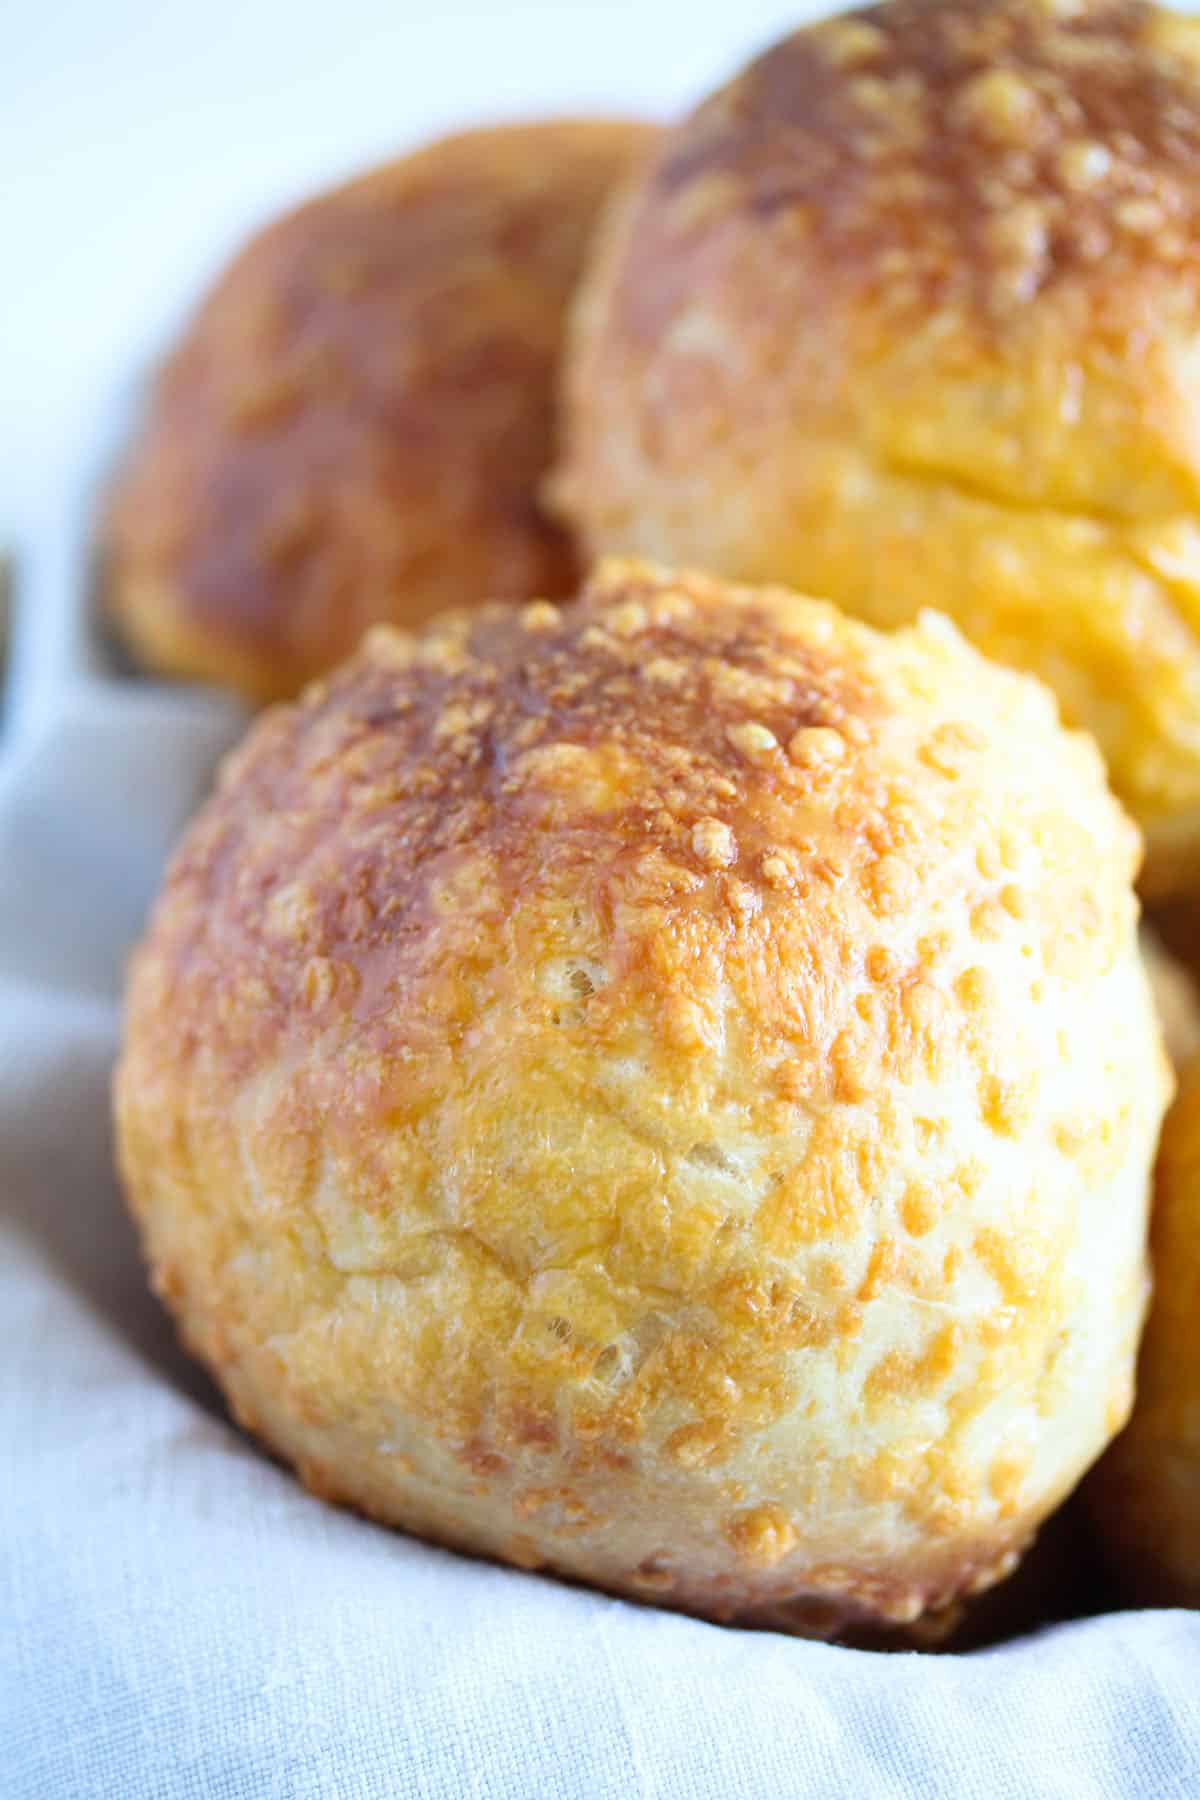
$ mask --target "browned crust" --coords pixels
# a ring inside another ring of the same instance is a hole
[[[847,286],[874,301],[886,283],[888,306],[920,314],[969,307],[983,330],[1000,333],[1012,319],[1014,300],[1027,302],[1070,279],[1085,275],[1100,297],[1126,277],[1196,270],[1198,251],[1195,226],[1200,170],[1200,34],[1194,24],[1137,0],[951,0],[887,0],[800,31],[771,48],[703,106],[665,146],[647,190],[646,208],[674,211],[678,241],[698,243],[728,209],[766,223],[787,218],[809,235],[815,279],[842,303]],[[654,335],[671,302],[670,286],[644,280],[623,289],[629,329]]]
[[[345,655],[371,621],[415,623],[449,603],[567,593],[577,573],[569,537],[540,508],[536,489],[553,453],[555,378],[564,313],[597,216],[613,183],[627,173],[654,139],[650,126],[587,119],[496,128],[451,137],[319,197],[260,232],[223,274],[158,379],[146,424],[121,481],[108,521],[108,602],[136,652],[154,668],[219,679],[260,700],[285,695]]]

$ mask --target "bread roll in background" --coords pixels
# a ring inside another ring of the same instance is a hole
[[[1093,1615],[1119,1604],[1123,1596],[1114,1586],[1113,1557],[1105,1556],[1104,1533],[1098,1528],[1088,1480],[1082,1490],[1048,1520],[1015,1575],[968,1607],[947,1634],[929,1647],[958,1652],[1000,1642],[1069,1618]],[[1188,967],[1164,949],[1155,931],[1144,925],[1140,934],[1142,954],[1170,1060],[1178,1071],[1200,1050],[1200,996]],[[1136,1422],[1141,1401],[1135,1396],[1133,1417]],[[1188,1345],[1179,1345],[1178,1354],[1188,1356]],[[1101,1476],[1107,1465],[1106,1457],[1098,1464]]]
[[[1170,1058],[1180,1075],[1180,1092],[1167,1116],[1157,1164],[1151,1242],[1154,1297],[1140,1352],[1134,1409],[1130,1423],[1084,1486],[1082,1501],[1109,1573],[1118,1583],[1117,1599],[1200,1606],[1200,1002],[1196,982],[1196,923],[1179,903],[1142,930],[1142,951]]]
[[[1174,901],[1154,906],[1147,912],[1148,923],[1154,937],[1176,964],[1186,972],[1194,985],[1200,983],[1200,905],[1194,897],[1178,897]]]
[[[425,1537],[717,1618],[749,1618],[820,1635],[910,1625],[997,1581],[1126,1418],[1144,1302],[1147,1183],[1169,1080],[1137,941],[1137,834],[1110,795],[1093,742],[1062,730],[1046,690],[977,656],[941,618],[883,637],[818,601],[614,562],[568,607],[487,608],[438,620],[420,636],[377,630],[349,666],[258,723],[185,838],[132,969],[116,1103],[121,1164],[156,1286],[244,1424],[292,1462],[312,1490]]]
[[[1086,1493],[1105,1553],[1123,1587],[1124,1597],[1145,1604],[1200,1606],[1200,1061],[1193,1060],[1183,1075],[1179,1095],[1168,1114],[1158,1162],[1151,1238],[1155,1296],[1138,1362],[1136,1405],[1130,1422],[1087,1484]]]
[[[1141,949],[1163,1033],[1168,1056],[1175,1070],[1183,1069],[1200,1050],[1200,996],[1193,973],[1186,964],[1168,951],[1150,926],[1144,926],[1141,933]]]
[[[768,51],[667,137],[648,174],[612,221],[577,306],[566,380],[565,457],[552,491],[591,549],[631,551],[748,580],[778,579],[830,597],[878,625],[896,625],[929,604],[948,612],[987,653],[1041,675],[1056,689],[1069,720],[1099,737],[1116,788],[1147,834],[1147,891],[1196,886],[1200,870],[1200,22],[1126,0],[895,0],[797,32]]]
[[[595,222],[613,184],[630,171],[656,138],[651,127],[627,122],[583,120],[500,127],[449,138],[317,198],[258,234],[223,274],[158,379],[142,434],[123,473],[106,528],[108,608],[138,658],[155,670],[216,680],[260,701],[288,695],[349,652],[373,621],[414,624],[442,608],[488,594],[508,598],[566,594],[578,573],[569,535],[542,511],[537,491],[554,449],[556,373],[567,307]]]

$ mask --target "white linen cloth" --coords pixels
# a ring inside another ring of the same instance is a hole
[[[107,1082],[117,1036],[120,971],[166,852],[234,728],[229,709],[198,694],[80,680],[0,762],[0,1793],[8,1800],[371,1800],[404,1796],[605,1800],[780,1800],[803,1795],[970,1797],[1200,1795],[1200,1613],[1110,1615],[972,1656],[877,1655],[722,1629],[443,1553],[332,1510],[307,1495],[229,1425],[207,1380],[184,1359],[144,1279],[111,1172]]]

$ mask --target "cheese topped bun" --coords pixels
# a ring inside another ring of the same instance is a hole
[[[1116,788],[1147,834],[1149,888],[1195,885],[1200,866],[1200,23],[1133,0],[891,0],[795,33],[769,50],[672,133],[612,224],[578,303],[567,378],[566,455],[553,491],[592,549],[633,551],[747,580],[779,579],[828,596],[878,625],[910,620],[926,604],[947,611],[987,653],[1043,676],[1057,691],[1069,721],[1097,734]]]
[[[997,1580],[1126,1418],[1144,1301],[1147,1182],[1169,1080],[1137,941],[1137,834],[1110,795],[1093,742],[1063,730],[1040,684],[986,663],[936,616],[885,637],[818,601],[614,562],[568,607],[488,608],[439,620],[417,637],[381,628],[347,667],[256,726],[184,840],[133,966],[116,1099],[122,1168],[157,1286],[245,1424],[291,1461],[314,1491],[448,1544],[718,1617],[768,1617],[814,1634],[909,1623]]]
[[[447,138],[316,198],[258,234],[222,275],[162,372],[107,521],[107,598],[111,614],[137,656],[153,669],[216,680],[260,701],[288,695],[352,651],[365,627],[382,619],[411,626],[440,609],[488,594],[513,599],[570,593],[578,572],[570,536],[541,508],[537,492],[555,449],[557,370],[569,300],[608,190],[649,151],[655,131],[630,121],[576,120],[498,127]]]

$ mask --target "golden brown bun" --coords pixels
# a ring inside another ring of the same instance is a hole
[[[415,624],[439,609],[487,594],[513,599],[569,593],[578,573],[570,539],[540,509],[536,491],[553,454],[555,383],[566,309],[598,214],[612,187],[647,152],[657,133],[641,123],[586,120],[503,127],[451,137],[312,201],[258,234],[222,276],[162,374],[108,523],[110,609],[139,658],[160,671],[215,679],[259,701],[287,695],[343,657],[373,621]]]
[[[1138,1365],[1136,1404],[1131,1421],[1090,1480],[1087,1491],[1107,1551],[1130,1596],[1143,1602],[1200,1607],[1200,1061],[1192,1063],[1166,1121],[1159,1158],[1151,1239],[1155,1293]]]
[[[695,563],[743,580],[780,579],[829,596],[877,624],[894,625],[930,604],[951,614],[982,649],[1050,681],[1071,720],[1096,732],[1120,794],[1148,833],[1147,885],[1160,890],[1200,880],[1200,21],[1119,0],[897,0],[799,32],[768,52],[667,139],[645,182],[616,215],[577,308],[567,390],[565,463],[553,491],[591,546]]]
[[[886,638],[816,601],[616,563],[599,571],[578,606],[452,614],[416,638],[381,629],[345,669],[254,729],[183,844],[132,970],[116,1104],[123,1171],[157,1285],[245,1423],[288,1457],[315,1491],[444,1542],[717,1616],[753,1614],[815,1632],[914,1619],[998,1578],[1126,1417],[1143,1306],[1146,1184],[1169,1081],[1136,938],[1136,834],[1111,797],[1092,741],[1063,732],[1044,688],[983,661],[938,617]]]
[[[1200,904],[1195,897],[1181,896],[1172,901],[1154,906],[1148,910],[1147,918],[1155,938],[1172,958],[1188,973],[1194,984],[1200,984]]]
[[[1141,949],[1163,1034],[1168,1057],[1177,1072],[1200,1053],[1200,993],[1189,967],[1168,951],[1150,926],[1143,926],[1141,933]]]

